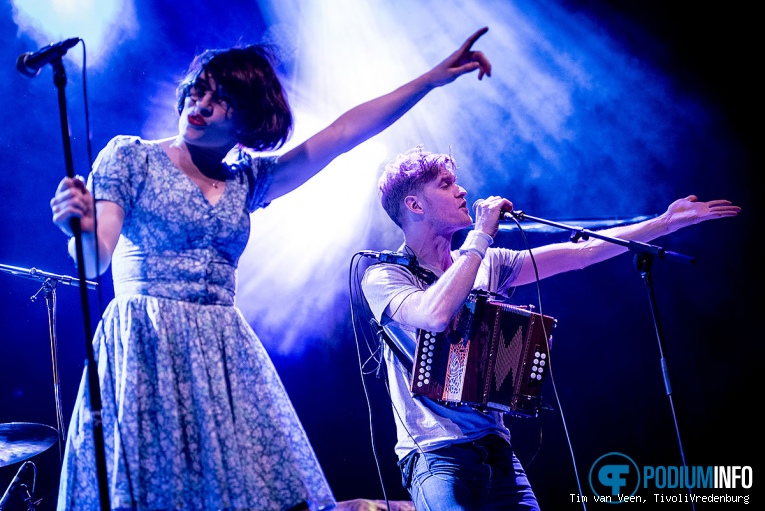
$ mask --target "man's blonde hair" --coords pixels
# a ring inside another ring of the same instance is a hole
[[[419,145],[407,151],[399,154],[385,166],[378,182],[378,189],[382,206],[388,215],[399,227],[403,227],[403,218],[402,209],[405,197],[420,192],[423,185],[437,178],[444,169],[456,175],[456,163],[451,155],[435,153],[424,150],[423,145]]]

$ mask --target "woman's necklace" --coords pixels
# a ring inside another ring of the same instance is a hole
[[[192,166],[195,167],[201,177],[210,184],[213,188],[218,189],[220,184],[226,181],[228,174],[228,166],[220,159],[220,153],[212,152],[201,149],[189,144],[187,147]]]
[[[218,168],[218,172],[203,172],[200,168],[199,172],[203,179],[207,180],[211,184],[213,188],[218,189],[220,184],[226,180],[226,166],[221,162]],[[223,176],[221,178],[216,176]]]

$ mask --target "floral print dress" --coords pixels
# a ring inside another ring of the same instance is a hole
[[[256,158],[242,151],[230,170],[223,195],[215,205],[209,203],[199,187],[174,165],[158,143],[121,135],[112,139],[99,155],[87,183],[97,200],[115,201],[125,211],[123,229],[111,263],[115,296],[103,314],[93,340],[99,375],[111,509],[166,510],[237,510],[282,511],[307,501],[312,509],[331,509],[336,503],[308,440],[266,350],[234,304],[237,262],[248,240],[250,212],[261,206],[270,181],[273,158]],[[84,373],[70,426],[60,483],[58,510],[100,510],[87,379]]]

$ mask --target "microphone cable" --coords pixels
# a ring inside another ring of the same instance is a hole
[[[579,492],[579,495],[583,495],[580,478],[574,452],[560,399],[555,382],[551,361],[552,355],[548,359],[548,369],[553,391],[560,415],[562,424],[569,449],[574,470],[575,478]],[[509,215],[517,226],[521,235],[532,262],[535,274],[535,279],[538,303],[540,314],[544,317],[541,286],[537,265],[528,239],[517,217],[513,215]],[[549,341],[550,337],[542,320],[541,322],[544,338]],[[540,427],[540,444],[538,449],[529,462],[529,464],[533,461],[541,448],[541,444],[542,432]],[[586,510],[586,504],[585,499],[581,499],[583,510]]]
[[[365,367],[369,361],[374,360],[378,363],[376,371],[378,375],[383,365],[382,352],[382,347],[380,343],[376,349],[370,344],[369,337],[372,327],[371,321],[373,318],[362,292],[359,273],[359,264],[364,254],[358,252],[351,257],[349,272],[349,295],[352,327],[356,348],[360,374],[363,390],[368,411],[370,438],[373,455],[385,502],[387,511],[391,511],[390,505],[385,487],[375,441],[374,425],[372,407],[368,389],[366,384],[365,377],[369,373],[365,373]],[[362,328],[363,337],[371,355],[363,362],[357,327],[359,320],[363,315],[371,319]]]

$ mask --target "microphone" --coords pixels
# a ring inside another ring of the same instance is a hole
[[[76,45],[82,39],[75,37],[56,43],[52,43],[32,53],[24,53],[18,57],[16,65],[17,70],[22,74],[28,77],[34,77],[38,75],[41,68],[58,58],[63,57],[69,49]]]
[[[520,220],[524,220],[524,212],[521,210],[515,210],[511,212],[502,212],[500,215],[500,221],[514,221],[515,219]]]
[[[27,461],[22,465],[13,479],[10,484],[6,491],[0,500],[0,511],[4,509],[8,501],[13,493],[21,483],[22,479],[26,477],[26,473],[35,466],[31,461]]]
[[[514,221],[514,219],[523,220],[524,218],[524,212],[520,210],[516,211],[515,210],[510,212],[501,212],[499,219],[501,221]],[[477,203],[482,199],[478,199],[473,203],[472,208],[476,212]]]

